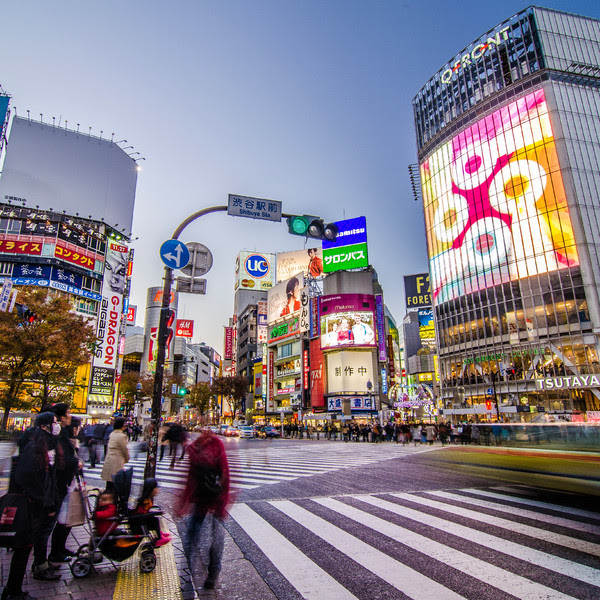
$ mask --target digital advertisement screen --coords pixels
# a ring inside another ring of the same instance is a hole
[[[320,300],[320,317],[321,349],[327,349],[339,347],[376,346],[376,338],[375,334],[376,326],[374,313],[375,309],[374,297],[369,295],[351,294],[340,294],[332,296],[322,296]]]
[[[499,284],[578,265],[579,261],[544,90],[540,89],[504,106],[461,132],[427,159],[421,166],[432,295],[437,304]]]

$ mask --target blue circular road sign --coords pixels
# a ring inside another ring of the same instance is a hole
[[[186,266],[190,259],[190,254],[188,248],[180,240],[170,239],[163,243],[160,248],[160,253],[161,259],[166,266],[172,269],[180,269]]]

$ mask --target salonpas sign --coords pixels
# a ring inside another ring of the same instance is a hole
[[[580,375],[576,376],[570,376],[550,378],[538,379],[535,380],[537,389],[544,390],[564,389],[587,388],[591,388],[600,387],[600,375]]]

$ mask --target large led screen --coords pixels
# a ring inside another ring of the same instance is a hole
[[[373,296],[352,294],[342,294],[333,296],[322,296],[320,302],[321,349],[327,349],[347,346],[351,347],[376,345],[375,330],[375,319],[374,315],[375,305]]]
[[[436,304],[495,285],[579,264],[571,222],[544,91],[540,89],[503,107],[464,130],[430,156],[421,166],[432,292]]]

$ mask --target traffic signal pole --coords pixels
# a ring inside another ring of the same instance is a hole
[[[158,435],[162,411],[162,393],[164,378],[164,370],[166,354],[167,330],[167,323],[171,313],[170,307],[171,291],[173,280],[173,269],[165,265],[163,291],[157,343],[157,353],[151,414],[151,425],[150,438],[146,463],[144,473],[144,478],[154,478],[156,471],[156,463],[158,447]],[[205,208],[195,213],[185,219],[175,230],[171,239],[177,240],[185,228],[191,223],[201,217],[211,213],[228,211],[228,206],[222,205]],[[293,218],[298,215],[282,213],[282,218]],[[332,236],[335,240],[336,231]]]
[[[162,402],[167,335],[167,324],[170,314],[171,289],[173,281],[173,269],[165,265],[164,274],[164,282],[157,343],[157,353],[151,414],[151,425],[150,440],[144,474],[144,478],[155,478],[158,446],[158,436],[162,411]],[[228,206],[213,206],[201,210],[191,215],[180,224],[172,235],[172,239],[177,240],[185,228],[192,222],[209,213],[227,211]]]

